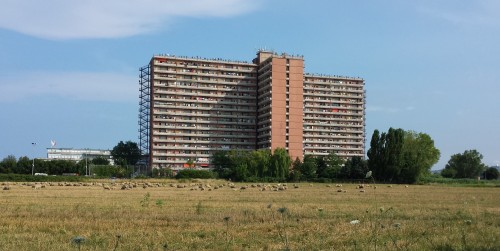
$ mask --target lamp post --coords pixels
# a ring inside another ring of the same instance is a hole
[[[88,176],[90,172],[89,173],[88,164],[88,158],[89,150],[90,149],[86,148],[85,157],[85,169],[86,167],[85,173],[86,171],[85,176]]]
[[[35,159],[35,151],[36,143],[32,143],[33,149],[33,153],[32,168],[32,176],[34,175]]]

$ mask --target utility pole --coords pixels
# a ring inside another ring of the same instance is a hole
[[[32,143],[33,149],[33,153],[32,168],[32,176],[34,175],[35,159],[35,151],[36,143]]]

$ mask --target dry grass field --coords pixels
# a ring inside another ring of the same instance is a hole
[[[92,183],[4,183],[0,188],[8,186],[10,190],[0,190],[0,250],[286,250],[399,250],[500,250],[500,188],[475,188],[471,187],[382,185],[372,185],[359,189],[353,184],[336,185],[300,183],[295,189],[294,184],[267,186],[265,191],[261,191],[266,184],[234,184],[233,189],[227,181],[217,180],[178,183],[174,180],[163,180],[129,183],[105,180]]]

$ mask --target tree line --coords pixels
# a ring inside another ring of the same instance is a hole
[[[333,153],[321,156],[306,155],[302,160],[298,159],[292,160],[285,149],[277,148],[272,152],[266,149],[252,151],[234,150],[223,150],[215,152],[211,158],[211,162],[215,176],[208,174],[198,174],[193,171],[186,171],[180,176],[185,177],[198,175],[228,179],[236,181],[312,181],[355,180],[363,179],[366,173],[371,170],[375,179],[380,182],[397,183],[415,183],[421,178],[430,174],[431,167],[440,159],[440,151],[434,146],[434,142],[428,134],[391,128],[386,132],[374,131],[367,154],[367,160],[360,156],[356,156],[349,159],[343,159]],[[46,173],[50,175],[61,175],[65,173],[85,174],[88,167],[91,174],[100,177],[130,177],[134,172],[134,166],[140,158],[140,151],[136,143],[129,141],[121,141],[110,151],[116,165],[110,166],[108,160],[100,157],[88,161],[56,160],[47,160],[35,159],[35,173]],[[441,173],[442,177],[449,178],[476,178],[480,176],[487,179],[498,179],[499,175],[498,169],[493,167],[488,168],[482,162],[483,157],[477,150],[467,150],[463,153],[459,153],[452,156]],[[25,156],[18,159],[14,155],[9,155],[0,162],[0,173],[31,174],[33,160]],[[152,177],[173,177],[172,169],[153,169]]]
[[[24,174],[31,175],[32,171],[35,173],[45,173],[49,175],[62,175],[66,173],[84,175],[87,173],[99,177],[129,177],[134,171],[134,166],[140,158],[140,151],[136,143],[131,141],[121,141],[111,150],[111,155],[116,165],[110,165],[109,160],[103,157],[98,157],[91,159],[85,159],[77,161],[73,160],[51,159],[53,160],[35,159],[31,159],[25,156],[21,157],[17,159],[14,155],[9,155],[0,162],[0,173]],[[34,162],[34,170],[32,169]]]

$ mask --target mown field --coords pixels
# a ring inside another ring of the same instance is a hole
[[[360,189],[354,184],[335,185],[300,183],[295,189],[293,184],[263,184],[234,184],[233,189],[227,181],[217,180],[184,182],[159,180],[126,184],[127,189],[122,190],[123,182],[106,180],[92,183],[4,183],[1,187],[11,188],[0,192],[0,250],[282,250],[286,249],[293,250],[500,250],[500,187],[467,187],[400,185],[377,185],[375,190],[373,184]]]

